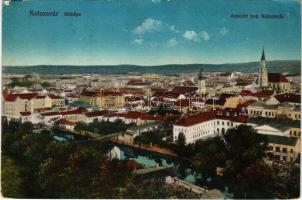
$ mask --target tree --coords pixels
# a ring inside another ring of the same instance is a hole
[[[194,156],[193,161],[193,165],[195,169],[205,177],[212,176],[216,174],[216,168],[219,167],[223,167],[226,159],[225,150],[224,152],[221,148],[224,144],[220,137],[216,137],[214,138],[210,138],[206,140],[199,142],[198,146],[201,146],[198,153]]]
[[[300,169],[299,167],[291,166],[290,170],[289,181],[288,179],[287,189],[289,196],[290,199],[297,198],[300,196]]]
[[[4,197],[11,198],[24,198],[26,197],[25,193],[24,182],[24,178],[25,174],[24,171],[24,167],[11,158],[7,155],[2,154],[1,159],[1,184],[2,194]]]
[[[267,165],[263,163],[256,163],[251,165],[245,169],[240,177],[240,184],[243,190],[242,193],[243,191],[242,197],[244,196],[243,195],[249,198],[263,198],[263,193],[264,195],[267,191],[271,191],[273,189],[275,182],[275,175],[273,170]]]
[[[178,136],[177,143],[178,147],[183,148],[185,147],[186,143],[186,138],[184,134],[185,133],[180,132]]]
[[[246,168],[252,164],[258,162],[256,161],[261,161],[266,154],[268,143],[268,136],[259,134],[251,127],[246,125],[241,125],[236,128],[230,129],[223,135],[223,139],[225,142],[228,162],[227,171],[230,176],[234,176],[242,173]]]
[[[43,88],[51,87],[53,85],[51,83],[44,81],[46,82],[42,82],[41,85]]]

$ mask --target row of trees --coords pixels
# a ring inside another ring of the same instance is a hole
[[[138,136],[134,138],[134,143],[137,144],[142,144],[146,145],[155,144],[160,146],[164,146],[165,145],[165,141],[164,143],[163,138],[167,136],[167,134],[163,132],[157,131],[151,131],[149,132],[145,132]]]
[[[102,120],[102,121],[95,120],[92,122],[87,124],[85,123],[77,123],[74,129],[74,130],[79,131],[87,131],[95,133],[102,135],[105,135],[115,133],[122,131],[124,131],[131,127],[135,125],[136,124],[130,123],[131,124],[126,124],[121,120],[117,120],[113,122],[107,121]]]
[[[1,174],[2,193],[5,197],[18,198],[167,198],[174,196],[177,198],[196,198],[189,192],[183,190],[176,192],[169,186],[161,182],[148,181],[144,182],[138,180],[134,178],[127,164],[127,160],[123,161],[117,160],[108,160],[106,154],[109,148],[104,145],[100,145],[96,142],[79,143],[55,141],[47,130],[40,133],[33,133],[33,125],[29,122],[22,123],[13,121],[8,122],[4,120],[2,122],[2,157]]]
[[[37,84],[37,82],[29,80],[26,78],[21,79],[16,77],[13,77],[11,80],[11,81],[8,86],[11,87],[19,86],[20,87],[30,87],[34,85],[35,84]],[[52,85],[51,83],[44,81],[40,83],[39,84],[44,88],[51,87]]]

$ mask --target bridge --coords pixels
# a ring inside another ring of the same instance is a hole
[[[90,138],[90,142],[91,140],[104,141],[109,141],[115,138],[118,139],[118,136],[123,134],[125,132],[121,131],[121,132],[104,135],[102,135],[95,133],[87,131],[78,131],[66,129],[61,128],[57,128],[58,131],[62,131],[63,133],[70,134],[74,135],[85,136]],[[53,130],[49,127],[45,127],[41,129],[35,129],[34,132],[41,132],[42,130],[46,130],[51,132]]]

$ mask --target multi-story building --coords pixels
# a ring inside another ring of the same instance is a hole
[[[301,147],[301,142],[299,137],[290,137],[274,135],[268,135],[269,143],[269,147],[268,145],[269,150],[273,155],[274,156],[274,160],[279,161],[288,162],[292,162],[296,161],[296,159],[300,157]]]
[[[91,106],[103,109],[118,109],[123,108],[123,107],[125,103],[125,98],[121,91],[116,91],[106,90],[102,90],[97,92],[93,91],[83,91],[80,95],[80,101],[82,101],[90,104]]]
[[[266,104],[265,102],[261,101],[257,101],[257,102],[250,104],[247,108],[249,117],[262,117],[271,118],[284,117],[295,120],[300,120],[301,118],[300,106],[294,105],[292,105],[288,103],[284,103],[277,105]]]
[[[7,89],[5,89],[3,93],[2,100],[2,115],[6,117],[10,120],[11,119],[20,119],[21,115],[19,114],[22,112],[27,112],[34,113],[36,109],[46,108],[50,108],[52,106],[51,104],[51,100],[48,96],[44,95],[40,95],[37,93],[9,93]]]
[[[193,143],[198,140],[203,139],[225,133],[229,128],[237,127],[241,124],[245,123],[248,117],[236,112],[228,112],[220,110],[221,111],[212,111],[204,112],[194,115],[190,115],[184,116],[178,121],[173,125],[173,141],[177,140],[180,133],[183,133],[186,139],[186,144]]]

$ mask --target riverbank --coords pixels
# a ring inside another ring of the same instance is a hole
[[[110,142],[112,142],[128,146],[138,149],[140,149],[145,150],[162,154],[174,157],[177,157],[177,154],[173,151],[169,149],[157,146],[158,145],[141,145],[135,144],[128,142],[117,140],[113,140]]]

